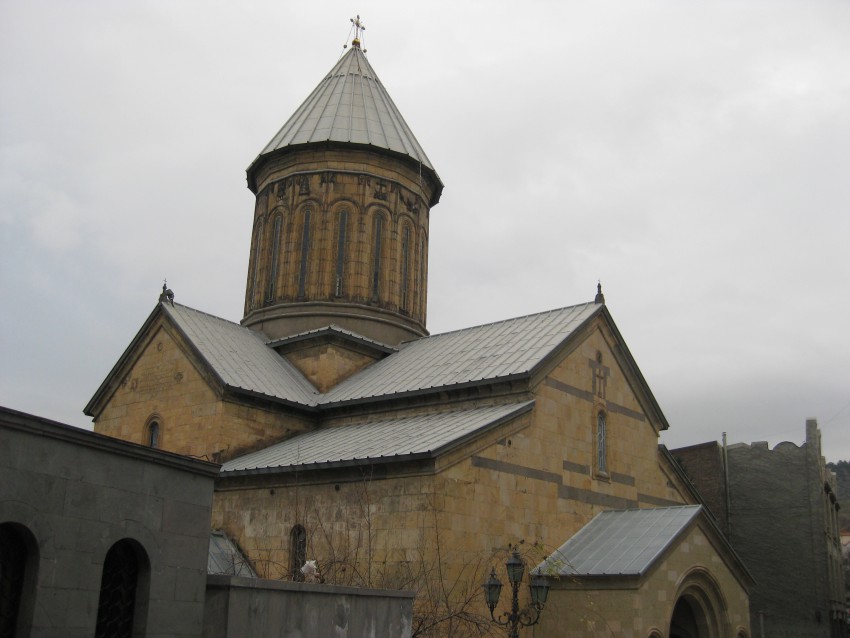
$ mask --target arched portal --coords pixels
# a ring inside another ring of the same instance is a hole
[[[729,625],[727,607],[720,588],[708,572],[698,569],[689,573],[682,581],[678,589],[678,594],[672,611],[668,636],[672,638],[718,638],[729,635]]]
[[[150,565],[145,551],[139,543],[133,539],[125,538],[112,545],[105,557],[102,574],[95,638],[132,638],[143,635],[147,610],[147,601]]]

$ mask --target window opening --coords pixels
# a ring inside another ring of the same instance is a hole
[[[345,245],[347,225],[348,211],[343,209],[339,215],[339,223],[337,243],[337,257],[336,266],[335,289],[335,296],[340,297],[343,293],[343,281],[344,267]]]
[[[266,297],[266,301],[271,301],[275,298],[277,274],[279,258],[280,237],[281,225],[281,217],[279,214],[274,220],[272,244],[271,264],[269,276],[267,293]]]
[[[98,609],[95,638],[132,638],[136,594],[139,574],[139,563],[130,540],[124,539],[114,544],[108,551],[104,561]]]
[[[604,412],[600,411],[597,416],[597,430],[596,434],[597,452],[597,470],[600,472],[607,472],[607,449],[606,416]]]
[[[29,558],[26,543],[16,528],[11,524],[2,524],[0,528],[0,638],[12,637],[16,635],[19,616],[21,611],[27,562]]]
[[[158,421],[152,421],[148,428],[148,445],[153,448],[159,448],[159,443],[160,427]]]
[[[409,310],[408,305],[408,296],[409,250],[410,227],[405,225],[402,240],[402,254],[401,293],[401,304],[403,310]]]
[[[375,244],[373,260],[372,293],[372,297],[373,301],[377,301],[379,296],[379,286],[381,261],[382,228],[383,218],[378,214],[375,223]]]
[[[253,308],[255,301],[255,296],[257,292],[260,268],[260,262],[263,228],[263,221],[261,220],[257,223],[256,240],[254,251],[254,259],[252,279],[250,301],[250,307]]]
[[[304,223],[302,233],[298,294],[299,298],[305,297],[306,291],[306,283],[308,264],[308,259],[310,236],[311,209],[307,208],[304,213]]]

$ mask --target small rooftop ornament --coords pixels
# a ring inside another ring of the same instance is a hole
[[[597,285],[597,293],[594,300],[595,304],[605,304],[605,299],[601,287],[601,280]]]
[[[172,290],[167,287],[167,280],[164,279],[162,288],[162,292],[159,297],[159,302],[169,302],[173,307],[174,303],[174,294]]]
[[[351,18],[350,21],[355,34],[351,43],[353,47],[361,48],[361,37],[366,28],[361,21],[359,14],[355,18]],[[347,48],[347,44],[343,44],[343,49]],[[366,49],[362,49],[365,54]]]

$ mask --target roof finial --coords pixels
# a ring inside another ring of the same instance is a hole
[[[354,18],[350,20],[355,30],[355,35],[352,41],[352,46],[360,49],[362,31],[365,31],[365,27],[361,21],[359,14]]]
[[[159,302],[170,302],[173,307],[174,304],[174,294],[172,290],[167,288],[167,281],[165,278],[163,281],[162,292],[159,297]]]
[[[597,293],[594,300],[595,304],[604,304],[605,302],[604,296],[602,292],[601,285],[601,281],[598,281],[597,288]]]

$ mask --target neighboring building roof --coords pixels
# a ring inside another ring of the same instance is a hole
[[[326,142],[342,142],[369,146],[405,155],[434,172],[434,168],[369,63],[363,51],[356,44],[343,56],[261,152],[258,158],[289,146]]]
[[[327,404],[367,399],[375,397],[418,392],[528,374],[572,334],[604,307],[593,303],[588,303],[422,338],[402,344],[399,351],[344,381],[321,397],[320,403]]]
[[[257,574],[253,570],[248,560],[235,544],[224,532],[213,530],[210,535],[207,569],[207,575],[227,575],[257,578]]]
[[[411,458],[430,458],[490,428],[495,427],[533,408],[533,400],[517,404],[490,406],[442,413],[396,418],[375,422],[332,427],[315,430],[298,435],[264,449],[228,461],[222,467],[222,475],[250,474],[310,466],[349,465],[368,460],[369,462],[398,460],[402,457]]]
[[[702,505],[687,505],[662,508],[606,511],[599,514],[534,570],[546,575],[571,576],[642,576],[692,523],[700,513]]]
[[[161,307],[226,386],[252,394],[265,396],[308,406],[316,405],[318,392],[293,365],[266,345],[267,338],[260,333],[232,322],[177,304],[162,303]]]

